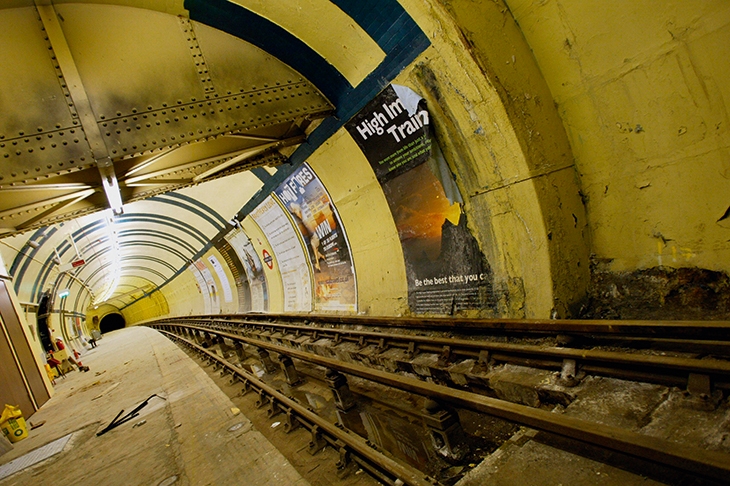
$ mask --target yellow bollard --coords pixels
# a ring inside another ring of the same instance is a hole
[[[17,442],[27,437],[28,433],[27,427],[20,408],[9,405],[6,404],[1,417],[0,418],[0,428],[7,438],[12,442]]]

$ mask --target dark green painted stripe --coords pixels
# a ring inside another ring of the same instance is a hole
[[[26,273],[32,261],[31,257],[35,257],[39,252],[44,241],[48,240],[58,229],[55,227],[51,227],[43,237],[38,248],[34,249],[27,255],[27,259],[25,259],[17,273],[11,268],[10,274],[13,275],[14,281],[14,287],[17,295],[19,292]],[[40,231],[35,232],[31,238],[38,242],[37,238],[42,234]],[[36,286],[38,282],[36,281],[31,292],[31,296],[34,300]],[[20,254],[17,254],[13,264],[17,262]],[[35,303],[35,300],[31,301]]]
[[[53,265],[51,264],[55,254],[51,253],[48,257],[45,263],[44,271],[37,275],[31,292],[32,302],[38,301],[43,290],[46,286]],[[79,229],[72,233],[74,240],[87,236],[98,229],[98,227],[105,224],[103,220],[97,220]],[[64,239],[59,247],[59,255],[64,256],[65,254],[71,247],[70,243]],[[53,232],[57,230],[54,226]],[[54,233],[49,232],[49,236]]]
[[[140,266],[129,266],[128,269],[131,270],[139,270],[147,272],[153,274],[157,276],[162,280],[163,280],[165,279],[165,275],[161,274],[161,273],[148,267]]]
[[[188,223],[177,220],[177,219],[162,215],[137,213],[128,213],[120,217],[121,223],[153,223],[167,226],[174,228],[183,233],[187,234],[197,240],[203,245],[207,244],[208,237],[202,232]]]
[[[186,250],[190,252],[191,255],[195,254],[195,248],[184,240],[173,235],[158,230],[146,229],[141,229],[139,230],[124,230],[119,232],[118,235],[122,238],[142,237],[147,236],[158,238],[174,243],[182,247]],[[134,241],[139,241],[141,240],[134,239]]]
[[[251,172],[260,180],[265,183],[267,180],[271,178],[271,174],[266,170],[262,167],[256,167],[249,172]]]
[[[210,26],[244,40],[260,48],[289,66],[313,83],[336,107],[350,91],[352,87],[343,75],[331,64],[305,43],[281,27],[245,8],[227,0],[185,0],[184,5],[189,12],[190,19]]]
[[[88,236],[92,233],[98,230],[106,229],[106,220],[102,219],[90,223],[72,233],[73,240],[78,242],[81,239]]]
[[[386,54],[390,54],[408,37],[413,35],[412,31],[415,27],[420,31],[416,23],[396,0],[369,0],[365,2],[361,0],[330,0],[356,22],[376,42]]]
[[[9,274],[15,278],[14,286],[16,293],[18,292],[23,275],[32,260],[41,248],[42,244],[43,243],[39,242],[39,248],[33,248],[28,246],[29,251],[22,251],[22,248],[16,255],[9,270]],[[30,236],[29,241],[32,240],[37,241],[43,234],[46,228],[42,228],[37,230]],[[54,227],[50,230],[49,235],[55,232],[56,228]],[[23,264],[19,273],[16,273],[22,262]]]
[[[39,302],[41,293],[42,294],[51,271],[55,264],[53,264],[52,259],[56,256],[52,254],[47,257],[47,258],[44,264],[42,271],[37,274],[34,283],[32,290],[32,298],[31,302]]]
[[[203,210],[207,212],[216,219],[224,226],[228,223],[217,211],[200,201],[196,199],[180,193],[172,192],[161,195],[173,198],[175,198],[186,201],[191,204],[197,206]]]
[[[164,281],[165,277],[165,276],[156,270],[153,269],[148,267],[142,266],[128,266],[127,269],[137,271],[137,270],[149,273],[154,275],[160,278],[161,281]],[[105,278],[105,276],[103,276],[99,278]],[[138,278],[142,278],[144,277],[140,277]]]
[[[163,261],[154,257],[142,256],[137,256],[124,259],[121,261],[126,262],[139,260],[146,261],[150,261],[154,263],[157,263],[168,268],[172,271],[174,271],[174,267]],[[105,264],[96,269],[93,273],[88,276],[84,282],[87,286],[88,284],[92,289],[98,282],[91,284],[91,280],[97,276],[101,272],[107,269],[110,264]],[[155,270],[147,267],[148,271],[160,277],[163,282],[167,276]],[[123,265],[120,275],[124,273],[127,270],[137,268],[144,268],[146,267],[132,266],[127,266]],[[106,275],[103,275],[98,278],[106,278]]]
[[[184,262],[188,262],[188,257],[183,254],[182,252],[162,243],[152,242],[136,241],[138,242],[126,242],[120,243],[120,248],[139,247],[148,247],[160,249],[164,251],[172,254],[176,256]],[[133,258],[133,256],[129,254],[128,258]],[[175,268],[170,265],[174,273]]]
[[[266,181],[263,186],[246,204],[237,215],[240,222],[256,207],[277,187],[293,172],[295,166],[288,164],[283,164],[277,168],[277,172]],[[190,259],[193,263],[198,260],[229,232],[231,228],[230,227],[221,231],[213,238]],[[169,278],[156,288],[131,302],[119,310],[121,310],[148,296],[150,294],[160,290],[185,271],[189,265],[185,265]]]
[[[209,223],[217,230],[223,229],[223,226],[210,216],[199,209],[191,206],[181,201],[175,200],[171,200],[161,196],[154,196],[146,200],[160,203],[167,204],[180,208],[190,212],[196,215]]]

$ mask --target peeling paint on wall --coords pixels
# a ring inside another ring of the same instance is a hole
[[[695,268],[652,267],[648,269],[622,273],[604,272],[594,272],[594,279],[589,296],[582,309],[580,317],[585,318],[614,319],[664,319],[687,320],[730,319],[730,278],[727,273]]]

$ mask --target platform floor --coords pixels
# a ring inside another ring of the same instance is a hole
[[[56,380],[56,393],[29,421],[35,424],[45,421],[45,425],[30,431],[29,437],[15,444],[12,451],[0,456],[0,478],[14,460],[23,469],[0,480],[0,485],[37,485],[42,484],[167,486],[172,485],[281,485],[304,486],[309,484],[250,422],[197,364],[174,344],[155,331],[144,327],[132,327],[106,334],[97,347],[86,352],[80,360],[91,369],[85,373],[76,371]],[[136,417],[100,436],[96,436],[122,409],[129,412],[154,394],[167,399],[152,398]],[[47,458],[31,466],[31,453]],[[61,451],[48,457],[54,448]]]

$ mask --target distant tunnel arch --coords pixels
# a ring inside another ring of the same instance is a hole
[[[121,314],[117,313],[112,313],[104,316],[101,320],[99,326],[100,331],[102,334],[116,330],[123,329],[126,325],[125,320]]]

